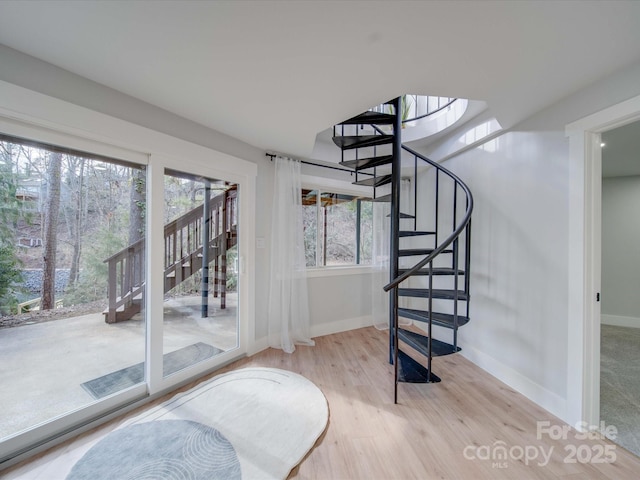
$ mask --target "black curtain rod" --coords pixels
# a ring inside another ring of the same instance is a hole
[[[355,171],[343,168],[320,164],[302,160],[298,160],[303,164],[324,168],[330,169],[347,172],[353,175]],[[267,153],[264,155],[269,156],[271,161],[278,155]],[[373,174],[369,173],[362,172],[358,172],[359,175],[363,175],[374,176]]]

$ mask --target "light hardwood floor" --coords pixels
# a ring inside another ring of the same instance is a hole
[[[235,363],[218,372],[250,366],[282,368],[299,373],[311,380],[324,392],[329,404],[330,420],[327,430],[301,464],[291,472],[290,479],[578,479],[637,479],[640,475],[640,459],[607,440],[578,439],[576,431],[570,430],[564,439],[553,439],[547,434],[537,435],[537,421],[547,421],[552,428],[561,429],[562,422],[459,355],[434,359],[434,370],[442,379],[442,383],[426,385],[400,384],[399,405],[393,405],[393,369],[387,362],[387,334],[371,327],[318,338],[315,347],[300,347],[291,355],[271,349]],[[124,420],[118,419],[45,452],[37,457],[0,474],[12,478],[55,480],[55,473],[46,468],[49,461],[69,455],[69,462],[76,462],[68,453],[79,442],[86,442],[106,434]],[[506,447],[506,459],[483,459],[497,451],[499,446]],[[615,459],[609,463],[597,463],[613,455]],[[170,398],[172,394],[156,401],[151,406]],[[128,418],[139,413],[139,409],[124,417]]]

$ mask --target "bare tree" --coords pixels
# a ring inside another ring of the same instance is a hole
[[[41,310],[47,310],[55,307],[55,279],[58,219],[60,204],[61,174],[62,154],[52,152],[49,157],[49,165],[47,169],[48,196],[46,205],[45,216],[44,241],[43,270],[43,280],[41,292]]]
[[[128,240],[130,245],[142,238],[144,230],[144,222],[146,206],[145,203],[145,184],[146,180],[145,171],[141,169],[132,169],[132,173],[130,195],[130,209],[129,238]]]
[[[84,185],[84,175],[85,159],[80,157],[77,161],[78,172],[76,177],[76,164],[69,161],[70,182],[73,188],[73,197],[75,201],[74,210],[74,220],[72,223],[72,231],[71,235],[73,248],[69,278],[69,286],[73,286],[78,281],[80,264],[82,242],[81,241],[84,219],[83,193]],[[75,178],[70,178],[75,175]]]

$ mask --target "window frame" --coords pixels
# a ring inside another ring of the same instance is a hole
[[[321,194],[324,192],[346,195],[361,196],[372,198],[373,197],[371,188],[360,186],[344,181],[322,177],[318,177],[309,175],[301,175],[301,185],[303,190],[314,190]],[[349,275],[369,273],[371,269],[371,264],[329,265],[316,265],[314,266],[307,266],[306,269],[308,277],[312,278],[337,275]],[[317,235],[316,242],[316,264],[318,261],[319,250],[320,248],[320,235]],[[318,203],[320,199],[320,195],[318,195],[316,205],[318,218],[317,222],[319,225],[321,215]]]

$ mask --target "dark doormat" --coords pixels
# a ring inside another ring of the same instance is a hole
[[[81,385],[94,399],[99,399],[135,385],[144,381],[144,363],[140,363],[97,378],[81,384]],[[223,352],[222,350],[202,342],[197,343],[163,355],[163,375],[167,376],[178,371]]]

